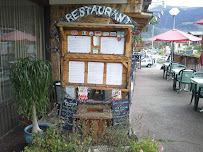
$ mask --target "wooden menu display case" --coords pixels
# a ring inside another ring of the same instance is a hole
[[[64,88],[68,87],[72,87],[72,98],[77,99],[78,95],[77,94],[79,87],[83,86],[88,88],[88,90],[103,90],[107,91],[117,90],[121,90],[121,96],[124,100],[126,97],[126,93],[130,91],[130,82],[131,60],[132,32],[134,27],[133,25],[115,24],[107,24],[85,23],[75,23],[59,22],[57,25],[59,28],[61,36],[61,46],[62,50],[61,55],[61,81]],[[107,122],[108,121],[113,119],[112,110],[104,106],[105,102],[99,104],[93,101],[94,105],[83,104],[78,106],[78,110],[75,116],[78,119],[84,120],[82,127],[87,129],[90,128],[90,124],[87,123],[87,120],[96,121],[94,120],[99,120],[94,132],[94,136],[101,133],[105,129],[104,127]],[[66,92],[67,94],[70,92]]]

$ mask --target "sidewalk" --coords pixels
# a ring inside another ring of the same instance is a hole
[[[138,69],[135,73],[135,80],[134,95],[132,100],[131,111],[130,115],[133,123],[133,127],[138,134],[138,136],[142,138],[145,137],[155,135],[155,139],[161,139],[160,145],[164,145],[164,152],[203,152],[203,113],[198,112],[194,111],[193,103],[190,106],[191,92],[186,92],[182,90],[179,94],[172,89],[173,79],[168,81],[162,78],[162,70],[160,70],[160,64],[155,67]],[[203,99],[200,98],[199,107],[203,107]],[[168,140],[168,142],[165,141]]]

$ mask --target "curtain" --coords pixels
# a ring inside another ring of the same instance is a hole
[[[28,0],[0,0],[0,87],[0,105],[2,102],[6,102],[13,98],[10,85],[9,76],[9,67],[13,64],[16,59],[20,58],[24,58],[30,56],[34,56],[41,59],[43,58],[42,45],[42,19],[43,11],[42,7]]]

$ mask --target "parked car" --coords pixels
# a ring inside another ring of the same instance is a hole
[[[142,66],[151,67],[153,64],[153,60],[150,58],[144,58],[143,60],[142,58],[141,65]]]

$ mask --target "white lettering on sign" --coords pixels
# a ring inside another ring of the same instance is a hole
[[[117,90],[113,89],[112,92],[112,100],[121,100],[122,98],[121,94],[121,90]]]
[[[77,9],[75,10],[71,13],[75,21],[76,20],[79,18],[78,10]]]
[[[98,15],[103,15],[104,14],[104,10],[105,10],[103,6],[99,6],[98,9]]]
[[[95,12],[97,16],[97,9],[95,4],[92,9],[91,14],[93,14]]]
[[[126,16],[126,15],[120,13],[116,13],[115,16],[115,20],[118,20],[116,21],[122,22],[123,20]]]
[[[81,100],[88,100],[88,87],[82,86],[78,86],[78,93],[79,91],[78,95],[78,99]]]
[[[126,15],[110,7],[94,5],[90,6],[87,6],[81,7],[75,10],[69,14],[66,14],[64,19],[63,17],[61,20],[61,21],[66,22],[72,22],[76,20],[85,16],[92,15],[96,15],[100,16],[104,15],[113,19],[114,20],[115,20],[122,24],[133,24],[135,28],[139,25],[136,22]]]
[[[81,7],[80,9],[79,7],[80,17],[84,17],[85,15],[85,7]]]

